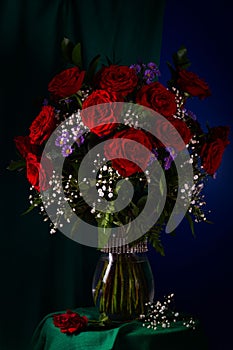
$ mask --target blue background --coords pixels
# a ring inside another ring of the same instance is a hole
[[[229,125],[231,129],[230,137],[231,143],[226,150],[215,180],[211,178],[205,189],[206,209],[212,212],[207,216],[214,224],[203,223],[195,225],[196,237],[194,239],[187,224],[184,220],[177,230],[176,238],[165,236],[163,238],[166,256],[161,258],[151,250],[150,257],[155,277],[157,297],[161,298],[170,292],[174,292],[177,309],[189,312],[199,317],[211,342],[210,349],[232,349],[232,314],[233,276],[232,272],[233,262],[232,247],[233,243],[232,206],[233,193],[232,178],[233,171],[232,152],[233,119],[232,106],[232,36],[233,32],[232,17],[232,4],[227,6],[225,1],[215,3],[208,1],[196,1],[188,2],[167,0],[164,19],[160,69],[162,74],[161,80],[165,85],[170,76],[166,61],[171,61],[172,54],[182,45],[187,46],[189,57],[192,63],[190,69],[206,80],[213,94],[205,100],[193,99],[188,105],[195,114],[204,129],[207,121],[210,126]]]

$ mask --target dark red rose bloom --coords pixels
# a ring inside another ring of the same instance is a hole
[[[32,123],[30,127],[30,133],[29,135],[31,143],[34,144],[40,145],[49,138],[51,134],[54,130],[56,125],[55,122],[55,118],[54,107],[47,105],[49,106],[43,106],[41,111],[39,114]]]
[[[22,156],[24,158],[26,158],[29,152],[37,155],[40,153],[40,147],[37,145],[31,144],[29,136],[18,136],[14,138],[14,140],[15,144],[19,152]]]
[[[63,98],[68,97],[74,94],[81,88],[85,75],[85,71],[80,71],[79,67],[73,67],[65,70],[54,76],[54,77],[50,82],[48,86],[48,90],[51,94],[57,98]]]
[[[123,130],[115,134],[112,139],[112,142],[106,146],[105,145],[104,151],[106,158],[112,162],[112,167],[116,170],[124,177],[130,176],[137,172],[143,172],[146,168],[148,164],[150,158],[150,154],[145,154],[140,145],[147,147],[151,151],[152,149],[152,145],[150,137],[148,137],[146,133],[140,130],[132,128],[128,128],[130,129]],[[133,145],[128,141],[131,140],[136,141],[138,144]],[[116,138],[121,138],[120,143],[115,141]],[[121,156],[123,158],[117,158]]]
[[[52,168],[51,163],[48,158],[47,160],[43,162],[44,167],[41,165],[39,157],[38,158],[35,154],[29,153],[28,154],[26,160],[27,178],[28,180],[34,187],[37,191],[43,190],[43,191],[47,190],[50,186],[49,181],[52,175]]]
[[[111,102],[123,102],[124,100],[122,96],[114,92],[110,92],[102,90],[97,90],[92,92],[83,103],[81,113],[82,119],[85,125],[88,126],[91,131],[92,132],[101,137],[107,135],[116,128],[117,124],[117,116],[119,112],[115,111],[114,105],[111,104]],[[109,104],[105,105],[98,106],[94,109],[84,111],[87,108],[94,105],[98,105],[99,104]],[[94,126],[98,123],[104,123],[99,126]]]
[[[177,118],[171,117],[170,118],[161,120],[156,118],[154,126],[153,134],[156,134],[156,138],[155,142],[153,146],[156,147],[173,147],[177,152],[182,151],[192,138],[192,134],[190,129],[188,127],[185,122]],[[176,129],[174,131],[173,127]]]
[[[85,316],[80,316],[78,313],[67,310],[67,312],[62,314],[54,315],[53,318],[53,322],[56,327],[59,327],[62,333],[72,334],[78,332],[79,332],[86,328],[88,323],[88,318]]]
[[[176,113],[177,107],[175,99],[175,94],[174,94],[163,86],[160,82],[155,82],[148,85],[143,86],[139,91],[137,94],[136,99],[136,103],[150,108],[161,114],[166,117],[172,116]]]
[[[228,137],[230,129],[228,126],[220,126],[216,127],[210,128],[209,133],[209,137],[205,143],[203,144],[200,155],[202,161],[202,165],[205,171],[210,175],[214,175],[221,163],[223,154],[225,150],[226,146],[231,142],[228,139]]]
[[[97,87],[107,91],[120,93],[123,96],[125,96],[132,92],[135,88],[137,86],[138,78],[135,70],[131,69],[127,66],[111,65],[107,67],[105,66],[95,75],[95,83],[94,83]]]
[[[205,171],[210,175],[214,175],[221,163],[223,154],[225,149],[225,146],[222,140],[218,139],[214,141],[205,143],[202,148],[201,150],[201,154],[200,154],[202,161],[202,165]]]
[[[192,96],[196,96],[202,99],[206,98],[206,97],[210,96],[211,93],[207,83],[202,79],[198,77],[199,76],[194,73],[186,70],[180,70],[179,72],[178,70],[178,75],[177,84],[179,89],[190,94]]]
[[[211,140],[221,139],[225,146],[227,146],[230,142],[228,138],[229,137],[230,127],[228,126],[219,126],[217,127],[213,127],[209,129],[210,137]]]

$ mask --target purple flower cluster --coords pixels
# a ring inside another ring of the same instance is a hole
[[[159,70],[157,64],[153,62],[150,62],[146,64],[142,63],[133,64],[129,67],[132,69],[134,69],[138,76],[147,84],[149,84],[153,82],[157,77],[161,75]]]
[[[168,156],[164,158],[164,168],[165,170],[169,170],[171,166],[172,161],[176,158],[177,154],[174,149],[175,148],[170,147],[166,147],[166,151],[170,153],[169,154]]]
[[[60,135],[56,138],[55,143],[56,146],[61,148],[61,152],[63,156],[64,157],[68,157],[73,152],[74,148],[72,148],[72,144],[75,142],[79,148],[84,141],[84,138],[81,132],[79,127],[78,126],[76,127],[71,129],[71,133],[70,133],[67,131],[63,131],[61,135]]]

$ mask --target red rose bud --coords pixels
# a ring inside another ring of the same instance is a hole
[[[122,96],[114,92],[110,92],[102,90],[97,90],[92,92],[83,103],[82,107],[81,116],[84,124],[94,133],[98,136],[101,137],[105,136],[112,132],[117,126],[117,118],[116,116],[119,111],[115,113],[114,109],[114,105],[111,105],[111,102],[123,102],[124,100]],[[98,105],[99,104],[105,104],[107,105],[102,105],[98,107],[87,110],[84,109],[94,105]],[[97,124],[102,124],[98,126],[94,126]]]
[[[40,113],[39,114],[32,123],[30,127],[30,133],[29,135],[31,143],[34,144],[40,145],[50,137],[56,126],[55,122],[55,118],[54,107],[47,105],[49,106],[43,106]]]
[[[70,310],[67,310],[67,312],[62,314],[54,315],[53,318],[53,322],[56,327],[60,328],[60,331],[63,333],[71,334],[79,332],[86,328],[88,324],[88,318],[85,316],[81,316],[77,313]]]
[[[70,96],[78,92],[80,89],[82,85],[85,75],[85,71],[80,71],[79,67],[73,67],[65,70],[56,75],[50,82],[48,86],[48,90],[54,97],[59,98],[65,98]]]
[[[132,69],[127,66],[111,65],[107,67],[104,66],[96,75],[94,81],[94,85],[98,88],[112,92],[115,92],[125,96],[132,92],[137,87],[138,78],[136,72]]]
[[[140,145],[147,147],[151,152],[152,148],[151,138],[144,132],[140,130],[131,128],[124,130],[118,132],[113,136],[112,141],[107,147],[104,147],[104,151],[106,158],[112,162],[112,167],[116,170],[124,177],[130,176],[138,172],[143,172],[146,168],[149,162],[150,158],[150,153],[143,150]],[[136,141],[138,144],[131,145],[133,144],[128,141],[131,140]],[[121,138],[120,143],[114,139]]]
[[[148,85],[142,87],[137,94],[136,99],[136,103],[152,109],[166,117],[168,117],[172,116],[176,113],[177,109],[177,107],[175,99],[175,94],[174,94],[163,86],[160,82],[155,82]]]
[[[207,83],[202,79],[198,77],[199,76],[194,73],[186,70],[179,70],[178,75],[177,84],[179,89],[185,92],[186,92],[192,96],[196,96],[200,98],[201,99],[203,99],[211,95],[211,93]]]

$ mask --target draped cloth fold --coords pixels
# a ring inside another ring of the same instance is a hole
[[[49,314],[39,324],[34,333],[32,340],[32,350],[61,350],[66,349],[73,350],[77,349],[82,350],[92,349],[99,350],[120,350],[124,349],[131,350],[148,350],[155,349],[166,350],[170,349],[177,350],[193,350],[200,349],[204,350],[208,349],[205,337],[198,322],[195,330],[189,329],[180,322],[172,323],[170,328],[162,328],[160,325],[156,330],[144,328],[141,321],[134,321],[116,325],[111,329],[88,329],[77,334],[68,335],[61,332],[59,328],[55,327],[53,323],[53,314]],[[85,315],[92,320],[98,320],[98,311],[94,308],[79,308],[73,311],[80,313],[81,316]]]

